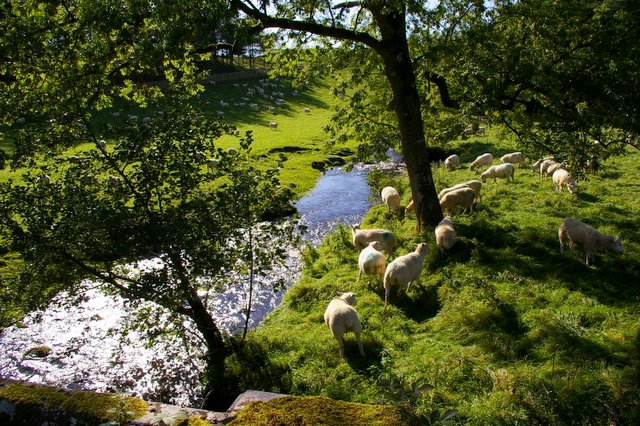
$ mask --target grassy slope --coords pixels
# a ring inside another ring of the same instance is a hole
[[[407,297],[393,299],[387,318],[383,314],[383,302],[373,283],[357,282],[357,256],[346,228],[338,228],[317,251],[307,251],[304,278],[287,293],[284,302],[250,337],[251,373],[246,375],[247,384],[303,395],[322,395],[355,402],[388,402],[408,404],[423,416],[456,408],[458,422],[468,424],[606,424],[609,420],[632,424],[639,422],[640,337],[638,315],[640,308],[640,231],[636,222],[640,213],[639,152],[630,150],[626,156],[608,160],[599,174],[579,183],[579,194],[556,193],[550,180],[543,181],[527,169],[517,169],[515,183],[489,182],[483,187],[483,200],[474,214],[453,216],[459,239],[446,259],[438,257],[431,228],[425,236],[432,248],[419,284],[412,287]],[[626,253],[597,255],[596,267],[585,267],[581,250],[572,258],[560,255],[556,228],[565,217],[576,217],[605,232],[621,236]],[[359,296],[357,308],[364,324],[365,359],[359,358],[352,334],[347,337],[347,361],[340,359],[336,343],[322,319],[324,310],[335,291],[355,291]],[[402,244],[397,254],[407,253],[422,238],[414,233],[414,220],[393,218],[381,205],[374,206],[364,220],[367,227],[386,227],[397,233]],[[489,136],[457,144],[465,164],[486,150],[500,155],[516,147],[490,132]],[[477,177],[466,168],[451,173],[439,168],[433,172],[438,189]],[[247,374],[236,363],[231,364],[237,374]],[[395,184],[406,188],[405,176]],[[423,393],[413,391],[424,384]]]

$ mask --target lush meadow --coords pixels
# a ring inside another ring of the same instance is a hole
[[[514,183],[488,181],[483,187],[482,201],[471,214],[455,214],[453,218],[459,240],[447,256],[439,256],[432,228],[418,235],[413,218],[393,215],[379,201],[379,189],[390,183],[401,190],[405,206],[410,196],[406,176],[371,175],[373,199],[378,201],[363,220],[363,228],[380,227],[392,230],[401,240],[396,255],[412,252],[414,243],[425,241],[432,247],[418,285],[413,284],[406,297],[393,297],[387,314],[383,310],[384,301],[373,280],[356,282],[358,254],[352,244],[348,227],[337,228],[318,249],[308,248],[304,254],[305,268],[303,279],[287,293],[283,304],[251,335],[244,354],[238,356],[248,367],[234,361],[230,366],[243,385],[304,395],[321,395],[346,401],[401,404],[417,412],[427,424],[440,422],[446,412],[456,424],[637,424],[640,420],[640,260],[640,231],[637,220],[640,213],[639,152],[629,149],[624,156],[607,159],[599,173],[578,182],[578,194],[556,193],[549,177],[545,181],[527,168],[517,169]],[[575,217],[606,233],[620,236],[626,252],[597,254],[595,266],[587,267],[580,247],[574,257],[559,252],[557,228],[565,217]],[[358,296],[357,309],[364,325],[363,338],[366,357],[360,358],[353,334],[347,334],[346,359],[340,357],[337,343],[322,320],[324,311],[336,291],[354,291]],[[463,167],[451,173],[440,166],[433,171],[438,190],[480,176],[465,167],[480,153],[492,152],[495,158],[518,147],[492,128],[485,137],[453,142],[450,148],[462,155]]]

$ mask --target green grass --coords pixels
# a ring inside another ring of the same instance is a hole
[[[384,301],[373,283],[357,282],[357,256],[346,227],[337,228],[317,250],[307,250],[303,277],[286,295],[283,303],[250,335],[248,367],[232,361],[229,369],[240,378],[241,386],[305,395],[320,395],[347,401],[365,403],[385,402],[409,406],[429,424],[431,417],[455,409],[454,424],[637,424],[640,420],[640,255],[638,219],[640,214],[639,153],[631,149],[622,157],[608,159],[600,173],[578,183],[578,194],[556,193],[550,179],[542,180],[527,168],[516,170],[515,183],[487,182],[483,188],[483,201],[472,214],[453,216],[459,240],[446,258],[438,256],[431,228],[416,236],[413,218],[398,219],[376,204],[364,220],[367,227],[383,227],[395,231],[402,243],[396,254],[409,253],[412,243],[425,240],[432,246],[419,285],[413,285],[406,297],[393,298],[386,317],[383,312]],[[598,253],[594,267],[586,267],[581,249],[574,258],[560,254],[556,230],[565,217],[576,217],[604,232],[621,236],[625,253]],[[363,339],[367,357],[360,358],[352,333],[347,335],[346,360],[339,357],[338,346],[323,321],[323,311],[336,291],[355,291],[358,295],[357,309],[364,325]],[[453,143],[466,165],[486,150],[498,156],[517,147],[494,131],[485,137]],[[438,190],[479,176],[465,168],[452,172],[438,168],[433,171]],[[407,188],[406,176],[394,183],[401,188]]]

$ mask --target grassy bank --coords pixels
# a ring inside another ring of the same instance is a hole
[[[304,277],[287,294],[284,301],[251,336],[242,360],[248,367],[235,362],[229,366],[243,381],[241,385],[302,395],[319,395],[354,402],[407,404],[428,423],[436,423],[447,410],[456,410],[455,424],[637,424],[640,420],[640,323],[640,231],[637,220],[640,213],[639,152],[630,150],[625,156],[607,160],[599,174],[578,183],[578,194],[556,193],[550,180],[542,180],[527,169],[517,169],[515,183],[487,182],[483,188],[483,200],[472,214],[453,217],[459,239],[447,258],[438,255],[431,229],[416,236],[413,218],[398,218],[387,212],[381,204],[373,207],[364,220],[364,227],[385,227],[397,233],[401,243],[397,255],[410,252],[413,243],[426,240],[431,248],[419,284],[413,286],[406,297],[393,298],[387,316],[383,312],[383,300],[374,282],[357,281],[357,256],[346,227],[337,228],[317,250],[306,250]],[[574,258],[560,254],[556,229],[565,217],[576,217],[604,232],[620,236],[626,252],[598,254],[594,267],[586,267],[581,249]],[[358,295],[357,308],[364,325],[363,339],[367,357],[360,358],[352,333],[347,336],[346,359],[339,357],[338,346],[323,321],[324,309],[336,291],[355,291]],[[515,148],[511,143],[491,135],[456,145],[465,165],[482,152],[490,151],[496,157]],[[465,168],[450,173],[440,168],[433,171],[438,189],[479,176]],[[407,189],[406,178],[377,178],[378,185],[392,184]],[[405,189],[403,199],[405,206],[410,194]]]

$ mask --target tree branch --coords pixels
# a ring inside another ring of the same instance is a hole
[[[451,98],[448,90],[448,86],[445,78],[440,75],[432,71],[428,71],[424,73],[426,78],[437,86],[439,91],[441,100],[444,106],[456,109],[460,107],[459,103]]]
[[[382,47],[381,42],[366,32],[362,32],[354,31],[342,28],[326,26],[315,22],[302,21],[291,19],[273,17],[240,0],[232,0],[231,7],[236,9],[261,22],[250,31],[252,32],[259,32],[267,28],[279,28],[312,33],[318,35],[343,40],[348,40],[360,43],[370,47],[377,51]]]

